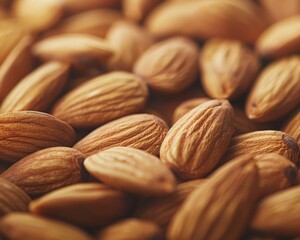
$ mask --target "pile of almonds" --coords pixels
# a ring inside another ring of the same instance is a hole
[[[300,237],[300,0],[0,0],[0,240],[236,240],[294,240]]]

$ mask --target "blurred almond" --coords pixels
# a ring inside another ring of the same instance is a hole
[[[282,130],[290,135],[295,138],[298,143],[300,149],[300,106],[288,119],[284,125],[282,129]]]
[[[208,175],[220,161],[229,144],[234,130],[233,127],[233,118],[234,120],[233,110],[230,104],[227,100],[211,100],[198,106],[186,114],[175,123],[168,133],[162,144],[160,151],[161,160],[165,163],[180,177],[184,179],[194,179]]]
[[[174,191],[175,187],[175,179],[171,171],[161,162],[159,158],[148,153],[137,149],[126,147],[114,147],[88,157],[84,162],[85,167],[89,173],[100,181],[114,188],[140,195],[166,195]]]
[[[129,115],[110,122],[96,129],[74,145],[74,148],[82,152],[87,157],[110,148],[120,146],[136,148],[150,153],[157,156],[163,140],[167,133],[168,128],[165,122],[156,116],[148,114],[135,114],[133,115]]]
[[[134,72],[145,80],[151,88],[160,92],[167,93],[177,93],[187,88],[196,80],[197,74],[197,45],[192,41],[183,37],[178,37],[165,40],[154,45],[144,52],[134,65]]]
[[[285,115],[299,104],[300,80],[300,56],[292,56],[292,57],[281,59],[272,63],[262,71],[250,92],[246,104],[246,113],[249,118],[254,120],[263,122],[275,120]]]
[[[67,124],[54,117],[51,115],[44,113],[32,111],[20,111],[18,112],[0,113],[0,136],[1,140],[0,151],[0,159],[1,161],[13,163],[26,156],[32,153],[45,148],[57,146],[70,146],[73,142],[75,138],[75,131]]]
[[[258,58],[253,52],[239,41],[220,39],[212,39],[207,42],[203,48],[200,57],[201,81],[205,91],[210,97],[220,99],[236,99],[246,92],[254,81],[257,73],[260,66]]]
[[[68,123],[72,126],[78,128],[86,128],[97,127],[104,123],[108,122],[112,120],[138,111],[143,108],[147,100],[148,92],[146,84],[138,77],[133,74],[125,72],[110,72],[110,73],[99,76],[87,82],[82,84],[61,98],[54,106],[51,113],[58,118]]]
[[[117,190],[109,188],[105,185],[98,183],[81,183],[66,187],[60,189],[47,194],[31,202],[30,207],[30,211],[35,214],[53,218],[79,225],[87,227],[95,227],[112,222],[113,221],[128,215],[133,205],[133,199],[127,194]]]
[[[68,65],[58,62],[48,62],[38,68],[32,72],[19,82],[6,97],[2,103],[0,110],[2,112],[6,112],[27,110],[46,111],[53,102],[61,92],[67,80],[69,67]]]

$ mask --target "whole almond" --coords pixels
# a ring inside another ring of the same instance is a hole
[[[104,123],[108,122],[114,119],[136,112],[144,107],[148,94],[147,86],[140,78],[133,74],[124,72],[112,72],[107,74],[101,75],[79,86],[67,94],[55,104],[52,110],[52,114],[58,118],[68,123],[72,126],[78,128],[86,128],[97,127]]]
[[[112,222],[113,221],[126,216],[129,214],[134,202],[131,196],[123,192],[110,188],[105,185],[98,183],[81,183],[66,187],[60,189],[47,194],[31,202],[29,208],[32,213],[57,219],[86,227],[95,227]]]
[[[54,147],[38,151],[25,157],[14,164],[1,174],[2,177],[17,185],[31,196],[37,196],[51,191],[58,188],[79,182],[84,178],[83,163],[84,157],[78,150],[65,147]]]
[[[61,92],[64,86],[67,81],[69,66],[65,64],[58,62],[48,62],[38,68],[28,75],[18,83],[6,97],[2,103],[0,110],[2,112],[7,112],[27,110],[46,111],[52,103]]]
[[[82,152],[87,157],[110,148],[118,146],[131,147],[139,149],[158,156],[160,147],[164,138],[167,134],[168,128],[165,122],[156,116],[148,114],[134,114],[110,122],[96,129],[74,145],[74,148]]]
[[[246,108],[247,116],[251,119],[258,121],[270,121],[275,120],[285,115],[299,104],[300,80],[300,56],[293,56],[291,57],[281,59],[272,63],[261,72],[247,99]]]
[[[246,92],[255,79],[256,74],[260,66],[258,58],[252,51],[241,42],[233,40],[219,39],[212,39],[205,44],[200,55],[201,81],[205,91],[210,97],[220,99],[236,99]]]
[[[254,215],[251,225],[252,229],[262,232],[267,233],[286,236],[299,236],[300,234],[300,187],[297,186],[292,188],[273,194],[264,199],[259,203]]]
[[[27,211],[29,203],[31,200],[30,198],[23,190],[12,183],[1,177],[0,178],[0,187],[1,191],[0,198],[0,216],[2,216],[11,212],[21,211],[23,212]]]
[[[75,141],[75,133],[72,127],[49,114],[32,111],[22,111],[18,112],[0,113],[0,128],[1,126],[0,135],[1,140],[0,153],[0,160],[6,162],[14,162],[32,153],[45,148],[57,146],[69,146]]]
[[[137,149],[126,147],[114,147],[88,157],[84,162],[85,167],[90,174],[99,180],[114,188],[128,192],[141,195],[166,195],[174,191],[175,187],[175,179],[171,171],[161,162],[159,158],[148,153]]]
[[[160,92],[169,93],[177,93],[189,87],[195,80],[197,76],[197,48],[196,44],[187,38],[181,37],[176,37],[158,43],[152,46],[144,52],[134,65],[134,72],[145,80],[151,88]]]
[[[92,237],[88,236],[85,232],[74,226],[61,222],[48,219],[33,215],[21,213],[13,213],[7,215],[0,219],[0,235],[9,240],[46,240],[64,240],[68,239],[85,240],[92,240]]]
[[[173,218],[168,229],[168,239],[180,239],[199,240],[203,239],[208,240],[232,240],[239,239],[246,227],[252,213],[257,196],[258,174],[255,164],[251,161],[234,161],[217,170],[208,180],[190,194]]]
[[[298,143],[299,149],[300,147],[300,106],[289,118],[284,125],[282,129],[282,130],[290,135],[295,138]]]
[[[195,108],[186,114],[173,125],[163,142],[160,151],[161,160],[165,163],[180,177],[186,179],[194,179],[208,175],[220,161],[229,144],[234,130],[233,127],[233,110],[230,104],[227,100],[211,100]]]

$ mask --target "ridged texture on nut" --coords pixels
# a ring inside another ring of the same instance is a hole
[[[171,93],[179,92],[190,86],[195,80],[197,76],[198,67],[197,66],[197,59],[198,57],[196,44],[187,38],[181,37],[176,37],[158,43],[152,46],[144,52],[134,65],[134,72],[145,80],[151,88],[160,92]]]
[[[0,187],[1,191],[0,198],[0,216],[2,216],[11,212],[20,211],[27,211],[29,203],[31,200],[30,198],[23,190],[12,183],[1,177],[0,178]]]
[[[235,240],[239,239],[246,228],[255,204],[257,198],[258,172],[254,162],[245,160],[247,161],[234,161],[217,170],[208,180],[192,192],[175,215],[170,224],[168,230],[168,239],[173,240],[178,239],[201,240]]]
[[[75,141],[75,132],[68,124],[48,114],[34,111],[22,111],[18,112],[0,113],[0,160],[6,162],[14,162],[32,153],[45,148],[57,146],[70,146]]]
[[[58,62],[48,62],[35,70],[19,82],[6,97],[2,103],[0,110],[2,112],[7,112],[27,110],[46,111],[52,103],[61,92],[64,86],[67,81],[69,66],[65,64]]]
[[[300,147],[300,106],[286,122],[282,130],[290,135],[295,138],[298,143],[299,149]]]
[[[48,219],[33,215],[21,213],[12,213],[0,219],[0,236],[2,236],[6,239],[11,240],[59,240],[73,239],[80,240],[92,240],[93,238],[89,236],[84,232],[80,229],[74,226],[61,222]]]
[[[256,44],[256,48],[258,53],[263,57],[276,58],[293,54],[300,53],[300,47],[299,49],[300,41],[300,15],[297,15],[283,20],[270,26],[259,38]]]
[[[234,130],[233,125],[233,118],[234,120],[233,110],[230,104],[227,100],[211,100],[195,108],[186,114],[173,125],[163,142],[160,151],[161,160],[165,163],[180,177],[186,179],[191,179],[203,177],[210,173],[219,162],[227,149],[231,139]]]
[[[125,193],[108,187],[99,183],[83,183],[70,186],[54,191],[43,196],[42,197],[31,202],[29,208],[32,213],[65,221],[78,225],[86,227],[96,227],[105,224],[111,223],[111,222],[128,215],[134,202],[130,195]]]
[[[78,128],[84,128],[97,127],[102,124],[137,111],[143,108],[146,102],[148,94],[147,86],[140,78],[133,74],[124,72],[113,72],[94,78],[94,79],[82,84],[67,94],[55,104],[54,108],[52,110],[52,114],[58,118],[68,123],[72,126]]]
[[[161,229],[154,223],[149,221],[131,218],[129,218],[115,223],[107,227],[100,231],[97,235],[97,239],[100,240],[124,240],[128,239],[134,240],[132,239],[145,240],[159,240],[163,239]]]
[[[114,147],[89,157],[84,162],[84,166],[90,174],[102,182],[114,188],[128,192],[141,195],[166,195],[174,191],[175,187],[175,179],[171,171],[161,162],[159,158],[148,153],[137,149],[126,147]]]
[[[300,56],[294,56],[282,59],[272,63],[262,71],[256,82],[251,90],[246,102],[246,113],[249,118],[258,121],[270,121],[275,120],[285,115],[299,104],[300,80]]]
[[[32,196],[40,195],[61,187],[73,184],[81,181],[84,177],[83,164],[84,157],[78,150],[65,147],[54,147],[35,152],[27,156],[11,166],[4,172],[0,176],[15,184]]]
[[[268,23],[267,23],[262,11],[250,1],[220,0],[211,0],[209,1],[192,1],[172,2],[168,1],[155,9],[150,15],[147,20],[146,25],[150,31],[158,35],[162,36],[179,35],[177,34],[203,39],[214,37],[237,39],[247,43],[254,43],[257,38],[266,27]]]
[[[98,128],[78,142],[76,143],[74,147],[83,153],[86,157],[116,146],[133,147],[150,153],[154,155],[158,155],[161,144],[167,133],[168,128],[165,122],[156,116],[148,114],[134,114],[110,122]]]
[[[205,44],[200,55],[201,81],[205,91],[210,97],[220,99],[235,99],[245,93],[253,82],[260,65],[258,58],[252,51],[241,42],[232,40],[218,39],[212,39]]]
[[[284,132],[278,131],[266,130],[268,131],[257,131],[244,134],[237,136],[232,138],[231,142],[221,162],[226,162],[236,157],[249,154],[250,153],[254,155],[266,153],[276,153],[284,157],[297,164],[298,159],[299,155],[299,148],[294,138]]]
[[[275,234],[286,236],[292,236],[296,237],[300,235],[300,185],[292,188],[284,190],[269,196],[261,201],[258,206],[255,212],[254,217],[252,221],[251,228],[258,231],[266,233]]]

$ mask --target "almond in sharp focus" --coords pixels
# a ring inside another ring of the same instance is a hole
[[[52,103],[61,92],[67,80],[69,67],[69,65],[58,62],[50,62],[44,64],[28,75],[18,83],[6,97],[2,103],[0,110],[2,112],[7,112],[27,110],[46,111]]]
[[[222,98],[230,99],[234,99],[240,96],[247,91],[255,79],[256,74],[260,66],[258,58],[252,51],[241,42],[233,40],[217,39],[212,39],[205,44],[200,55],[201,81],[206,93],[213,98],[224,99]]]
[[[191,179],[203,177],[210,173],[219,162],[227,149],[231,139],[234,130],[233,125],[233,118],[234,120],[233,110],[230,104],[227,100],[211,100],[195,108],[186,114],[173,125],[163,142],[160,151],[160,156],[163,162],[167,164],[179,177],[186,179]]]
[[[55,104],[54,108],[52,110],[52,114],[58,118],[68,123],[72,126],[78,128],[86,128],[97,127],[102,124],[137,111],[143,108],[146,102],[148,94],[147,86],[140,78],[133,74],[124,72],[112,72],[107,74],[101,75],[79,86],[67,94]]]
[[[131,196],[123,192],[110,188],[104,184],[96,183],[82,183],[80,184],[75,184],[49,193],[31,202],[30,206],[30,210],[32,213],[66,221],[74,224],[89,227],[94,227],[110,223],[129,214],[134,202]]]
[[[291,56],[293,57],[284,58],[272,63],[262,71],[250,92],[250,93],[247,99],[246,108],[247,116],[251,119],[258,121],[272,121],[284,116],[299,104],[300,80],[300,56]]]
[[[217,170],[208,180],[190,194],[173,218],[168,229],[168,239],[173,240],[177,239],[202,240],[235,240],[239,239],[246,228],[255,204],[257,198],[258,172],[255,164],[251,161],[246,160],[244,161],[234,161]]]
[[[2,216],[8,213],[18,211],[27,211],[29,203],[31,200],[30,198],[23,190],[12,183],[1,177],[0,178],[0,187],[1,191],[0,196],[0,216]]]
[[[300,147],[300,107],[298,108],[297,108],[295,112],[291,115],[284,125],[282,129],[282,130],[290,135],[295,138],[298,143],[299,149]]]
[[[0,113],[0,128],[1,126],[0,135],[1,140],[0,149],[0,160],[6,162],[14,162],[32,153],[45,148],[57,146],[69,146],[75,141],[75,132],[68,124],[48,114],[34,111],[20,111],[18,112]]]
[[[134,72],[145,80],[151,88],[160,92],[167,93],[177,93],[189,87],[195,80],[197,76],[197,57],[198,59],[197,47],[195,43],[187,38],[181,37],[176,37],[158,43],[152,46],[144,52],[134,65]]]
[[[114,147],[89,157],[84,162],[84,166],[90,174],[99,180],[114,188],[140,195],[166,195],[175,190],[175,179],[171,171],[161,162],[159,158],[148,153],[137,149],[126,147]]]
[[[118,146],[131,147],[139,149],[150,153],[157,156],[163,140],[167,133],[168,128],[165,122],[156,116],[148,114],[134,114],[110,122],[98,128],[85,137],[74,145],[74,148],[79,150],[87,157],[110,148]]]
[[[79,182],[84,178],[83,164],[84,156],[79,151],[75,149],[64,147],[54,147],[38,151],[27,156],[11,166],[7,170],[0,175],[2,177],[17,185],[30,195],[34,196],[46,193],[58,188]]]

